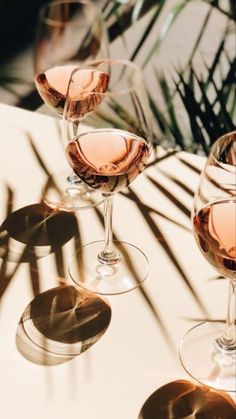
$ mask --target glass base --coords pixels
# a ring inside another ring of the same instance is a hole
[[[119,261],[112,264],[99,263],[98,256],[103,250],[105,245],[105,241],[97,241],[88,244],[78,249],[78,251],[73,255],[69,264],[69,272],[72,279],[78,286],[98,294],[111,295],[126,293],[140,286],[145,280],[147,276],[149,268],[148,260],[142,251],[133,245],[126,242],[114,241],[114,250],[119,253],[120,257]]]
[[[222,322],[204,322],[194,327],[187,332],[183,338],[180,346],[180,350],[179,354],[182,365],[189,375],[199,382],[214,389],[232,392],[236,392],[236,350],[232,349],[231,353],[226,353],[217,349],[216,340],[223,335],[225,328],[225,324]]]
[[[60,210],[65,211],[74,212],[80,210],[87,209],[93,207],[95,207],[103,202],[103,198],[101,194],[95,190],[92,189],[83,182],[78,179],[75,174],[71,180],[72,170],[68,167],[51,174],[48,179],[42,190],[42,194],[44,202],[51,208]]]

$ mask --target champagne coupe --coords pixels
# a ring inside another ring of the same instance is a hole
[[[235,321],[236,309],[236,182],[236,130],[219,138],[213,145],[200,179],[200,183],[194,197],[193,218],[193,227],[196,241],[202,253],[219,274],[229,280],[229,297],[226,323],[217,321],[204,322],[194,327],[186,333],[181,343],[180,350],[180,359],[187,372],[198,381],[213,388],[228,391],[236,391],[236,325]]]
[[[95,5],[89,0],[62,0],[48,3],[40,9],[36,35],[36,41],[34,59],[34,66],[35,84],[39,94],[48,107],[55,113],[59,115],[63,114],[66,93],[70,75],[74,68],[94,59],[108,56],[108,44],[106,32],[102,18]],[[102,202],[102,196],[81,182],[76,175],[71,173],[70,169],[65,160],[65,167],[50,176],[42,192],[44,201],[53,208],[69,211],[73,211],[94,206]],[[82,84],[87,82],[86,75],[79,80]]]
[[[67,142],[66,153],[68,161],[76,174],[93,189],[101,191],[104,198],[104,210],[105,240],[92,242],[78,249],[71,259],[69,266],[70,275],[76,284],[88,290],[101,294],[121,294],[136,288],[146,279],[148,271],[148,262],[144,253],[135,246],[127,242],[113,241],[112,234],[112,216],[113,196],[128,186],[143,170],[150,156],[152,145],[152,123],[149,106],[140,68],[131,61],[106,59],[91,63],[84,67],[95,80],[99,74],[102,81],[103,92],[98,92],[82,89],[80,81],[81,69],[75,70],[72,74],[68,89],[64,113],[64,134]],[[81,126],[79,117],[81,110],[86,111],[85,125]]]

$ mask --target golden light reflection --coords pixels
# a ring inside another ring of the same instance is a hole
[[[138,419],[236,419],[236,405],[229,395],[223,392],[216,391],[205,386],[201,386],[185,380],[178,380],[167,384],[156,391],[146,400],[139,414]]]
[[[102,337],[109,325],[111,318],[111,309],[106,300],[94,294],[83,290],[79,290],[71,285],[64,285],[47,291],[37,296],[26,308],[19,322],[16,335],[16,344],[19,351],[25,358],[34,363],[42,365],[56,365],[65,362],[82,353],[93,345]]]

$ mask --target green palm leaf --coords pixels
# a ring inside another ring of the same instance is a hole
[[[171,27],[175,21],[178,16],[190,0],[183,0],[173,8],[171,12],[168,15],[163,25],[159,35],[155,43],[143,61],[142,67],[145,67],[161,45],[163,41],[167,35]],[[159,16],[163,6],[165,2],[162,2],[162,4],[158,10],[156,12],[149,26],[146,30],[142,42],[140,41],[139,45],[141,46],[149,33],[151,29],[154,25],[157,18]],[[135,50],[136,54],[137,56],[137,52]]]

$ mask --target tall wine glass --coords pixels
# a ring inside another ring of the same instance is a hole
[[[143,252],[135,246],[126,242],[112,241],[112,208],[114,195],[128,186],[143,170],[151,154],[152,128],[150,110],[141,72],[138,66],[128,61],[107,59],[92,63],[84,67],[94,78],[103,75],[103,93],[82,89],[80,82],[81,68],[73,71],[69,85],[64,113],[64,134],[68,142],[66,153],[69,162],[75,173],[87,184],[94,189],[102,192],[104,199],[105,240],[90,243],[80,248],[72,258],[69,265],[69,271],[72,278],[77,285],[100,294],[120,294],[131,290],[139,286],[146,278],[148,271],[148,261]],[[81,110],[91,110],[90,116],[85,118],[86,126],[81,126],[79,117]]]
[[[34,60],[35,85],[40,95],[43,100],[51,110],[59,115],[63,114],[66,93],[69,80],[72,70],[79,65],[83,65],[86,61],[108,56],[108,45],[106,32],[102,17],[95,5],[89,0],[61,0],[51,2],[45,5],[40,9],[37,27]],[[43,190],[43,198],[48,205],[54,208],[70,211],[81,209],[96,205],[102,201],[101,194],[93,191],[80,181],[76,175],[72,173],[65,159],[65,167],[50,176]],[[79,79],[82,84],[87,82],[86,76]]]
[[[236,182],[236,131],[227,134],[218,139],[213,145],[200,179],[200,183],[195,195],[193,213],[193,227],[196,241],[202,253],[218,273],[229,280],[229,297],[226,324],[219,322],[204,322],[192,328],[183,338],[180,349],[180,358],[184,367],[191,376],[200,382],[216,389],[228,391],[236,391],[236,325],[235,321],[236,309]]]

